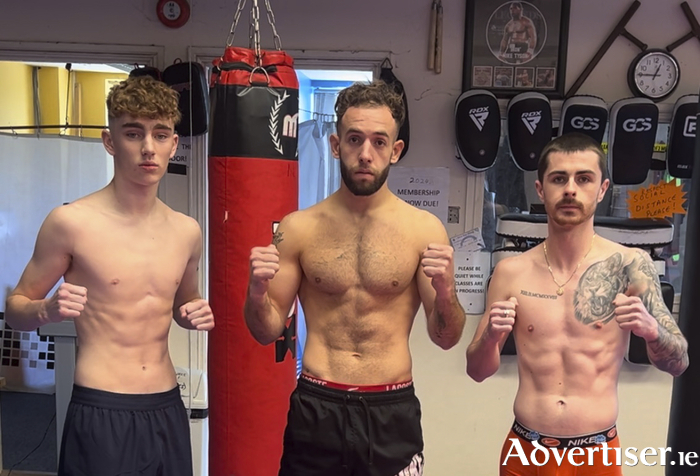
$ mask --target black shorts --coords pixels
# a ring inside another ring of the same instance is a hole
[[[66,417],[60,451],[58,476],[193,476],[193,469],[188,418],[178,387],[166,392],[153,394],[121,394],[74,386]]]
[[[284,436],[284,448],[279,476],[421,476],[423,467],[423,443],[421,423],[421,409],[412,384],[404,388],[378,392],[362,392],[341,390],[313,383],[301,378],[291,398],[287,425]]]

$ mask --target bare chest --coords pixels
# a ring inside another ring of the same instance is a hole
[[[123,295],[132,299],[141,296],[153,295],[158,297],[171,298],[176,292],[182,278],[190,253],[184,240],[178,238],[177,232],[166,227],[162,229],[108,228],[87,230],[77,238],[73,259],[69,273],[90,290],[104,292],[112,296]]]
[[[615,306],[613,302],[618,293],[624,293],[627,285],[626,272],[620,267],[611,266],[610,262],[601,262],[592,265],[579,273],[564,287],[561,295],[557,292],[559,288],[547,271],[540,268],[525,276],[514,280],[512,293],[518,300],[516,331],[523,336],[557,339],[563,345],[575,338],[616,339],[623,335],[615,319]]]
[[[399,293],[407,288],[413,281],[419,262],[420,251],[415,243],[407,234],[387,226],[361,230],[336,230],[320,234],[308,244],[301,257],[301,264],[308,283],[319,291],[331,294],[342,294],[354,288],[358,288],[374,294],[388,294]]]

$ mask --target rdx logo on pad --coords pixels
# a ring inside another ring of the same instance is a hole
[[[570,122],[571,126],[576,129],[587,130],[598,130],[600,127],[600,118],[595,118],[578,116],[574,116]]]
[[[696,137],[697,119],[695,115],[686,117],[683,130],[683,136],[692,138]]]
[[[474,108],[469,110],[469,115],[472,120],[475,124],[479,131],[482,131],[489,114],[489,110],[488,106],[486,107]]]
[[[652,130],[652,118],[631,118],[624,121],[622,125],[623,130],[627,132],[644,132]]]
[[[534,111],[530,112],[526,112],[521,115],[521,119],[531,134],[533,136],[537,128],[537,126],[541,119],[542,111]]]

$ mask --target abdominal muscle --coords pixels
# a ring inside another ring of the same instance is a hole
[[[584,435],[609,428],[615,424],[618,412],[617,382],[621,361],[615,358],[615,353],[599,355],[594,359],[580,353],[565,351],[540,353],[535,359],[524,358],[521,353],[519,360],[520,383],[514,404],[515,417],[524,426],[547,435],[564,437]]]
[[[173,312],[164,304],[151,297],[151,303],[146,300],[126,308],[130,311],[125,313],[123,305],[105,305],[91,300],[92,306],[87,308],[75,321],[78,338],[78,346],[75,376],[75,383],[80,386],[117,393],[136,394],[160,393],[173,389],[176,385],[175,373],[168,349],[168,335]],[[99,313],[93,309],[100,307]]]
[[[406,382],[411,380],[411,359],[407,343],[402,344],[397,342],[367,343],[357,346],[331,346],[325,337],[308,333],[303,359],[303,372],[310,376],[333,382],[351,385],[379,385],[393,383]]]
[[[412,379],[412,364],[409,346],[409,335],[418,304],[410,293],[385,301],[367,297],[356,299],[344,299],[341,304],[331,303],[335,298],[317,299],[311,302],[303,299],[307,328],[307,336],[303,358],[303,372],[316,378],[349,385],[376,385],[405,382]],[[358,301],[366,304],[358,306]]]

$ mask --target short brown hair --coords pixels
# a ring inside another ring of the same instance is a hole
[[[589,136],[578,132],[570,132],[554,139],[547,144],[541,153],[538,164],[538,178],[540,182],[543,182],[545,172],[549,164],[549,155],[553,152],[558,152],[567,154],[577,152],[592,151],[596,153],[598,157],[598,162],[602,177],[601,183],[608,178],[607,163],[606,155],[599,143]]]
[[[138,76],[129,78],[112,87],[107,97],[106,103],[110,120],[118,118],[126,114],[136,117],[152,119],[171,119],[175,125],[181,121],[181,114],[179,110],[179,93],[164,83],[149,76]]]
[[[337,117],[337,127],[339,132],[342,119],[348,108],[353,107],[380,107],[384,106],[388,107],[397,125],[397,133],[403,124],[405,119],[405,110],[402,96],[391,86],[381,80],[375,80],[370,83],[356,83],[340,92],[336,100],[335,109]]]

